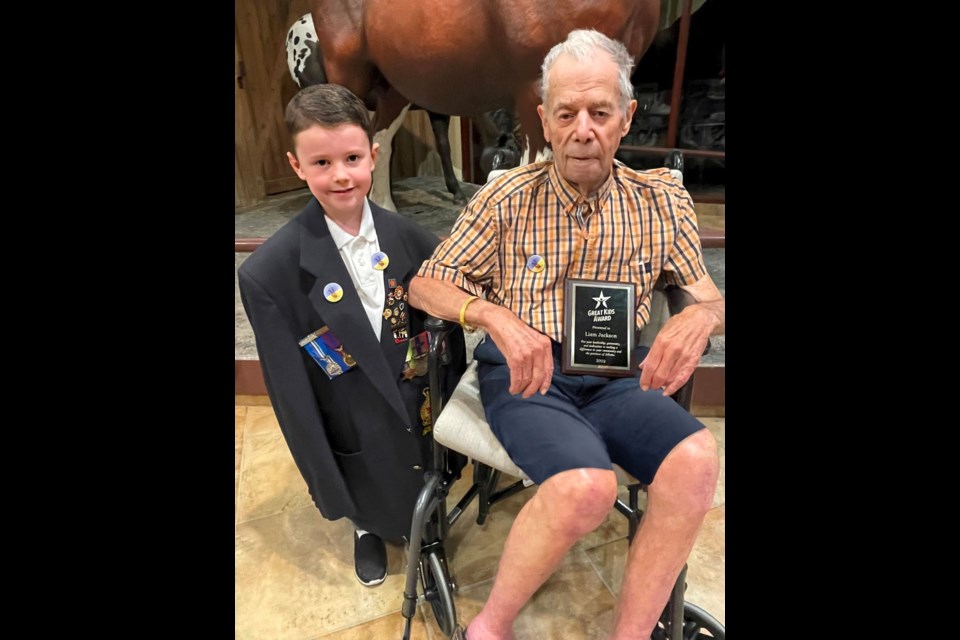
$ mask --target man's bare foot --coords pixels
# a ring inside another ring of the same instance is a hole
[[[486,625],[481,615],[473,619],[463,630],[463,634],[458,637],[456,631],[450,640],[514,640],[514,636],[512,630],[508,629],[506,634],[500,634],[489,629]]]

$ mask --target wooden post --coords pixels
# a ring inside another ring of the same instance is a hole
[[[265,186],[253,123],[253,116],[248,93],[244,87],[246,80],[238,43],[235,34],[235,68],[236,72],[235,85],[235,207],[248,206],[265,199]]]
[[[682,99],[683,79],[689,34],[692,0],[684,0],[683,11],[681,17],[676,62],[670,106],[671,110],[669,115],[666,148],[677,148],[677,133]]]

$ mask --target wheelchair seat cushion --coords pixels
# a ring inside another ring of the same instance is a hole
[[[512,476],[529,480],[525,473],[512,461],[488,425],[481,402],[476,370],[478,364],[471,361],[456,388],[437,419],[433,430],[434,440],[448,448],[462,453],[482,463],[497,469]]]

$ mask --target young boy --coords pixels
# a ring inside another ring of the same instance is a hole
[[[408,534],[417,494],[424,484],[423,474],[432,464],[429,432],[431,428],[426,371],[425,313],[408,307],[407,284],[440,240],[405,217],[381,208],[366,199],[379,148],[372,140],[372,126],[365,104],[341,85],[323,84],[304,88],[287,104],[286,121],[294,149],[287,159],[314,196],[304,209],[256,250],[237,271],[242,301],[253,329],[268,392],[287,444],[319,510],[328,519],[350,518],[356,528],[354,556],[357,578],[367,586],[381,583],[386,576],[386,552],[383,540],[397,540]],[[447,344],[452,366],[446,367],[447,389],[451,390],[465,367],[463,337],[458,328]]]

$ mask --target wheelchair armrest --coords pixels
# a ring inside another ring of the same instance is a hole
[[[424,323],[424,327],[428,332],[430,336],[429,348],[430,347],[428,363],[432,370],[438,364],[447,364],[449,360],[442,357],[445,355],[440,348],[446,338],[458,325],[458,323],[439,318],[432,316],[428,316]]]
[[[665,285],[663,290],[666,298],[670,316],[678,314],[686,307],[696,303],[695,298],[689,293],[678,286],[674,285]],[[702,355],[706,355],[710,352],[711,344],[708,338],[706,346]]]
[[[455,327],[457,323],[432,316],[428,316],[424,323],[425,328],[432,333],[437,332],[442,332],[447,333]]]
[[[428,375],[430,392],[431,412],[434,419],[439,415],[443,407],[443,391],[440,381],[441,366],[449,364],[450,358],[449,354],[444,352],[441,347],[449,334],[457,327],[458,323],[432,316],[428,316],[424,323],[424,327],[429,336],[428,369]]]
[[[675,285],[665,285],[663,289],[665,295],[667,299],[670,315],[675,315],[688,306],[697,303],[692,295],[680,287]]]

